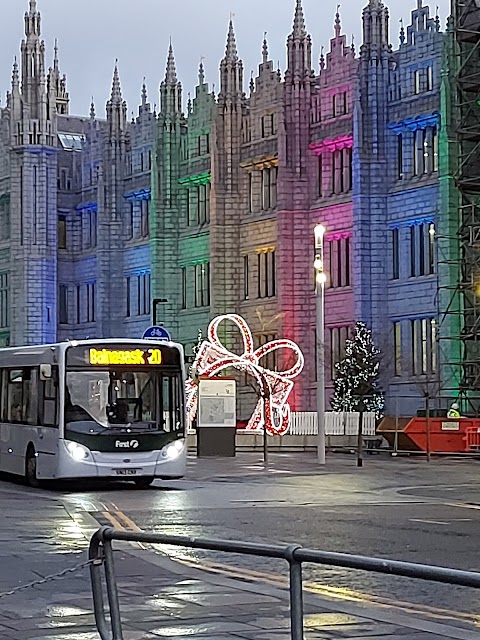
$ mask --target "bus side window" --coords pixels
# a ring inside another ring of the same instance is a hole
[[[6,421],[12,423],[21,423],[23,420],[23,370],[8,370],[7,404]]]
[[[23,404],[24,408],[23,415],[23,420],[26,424],[36,426],[38,425],[39,385],[39,378],[38,369],[30,368],[23,371],[24,376],[23,385]]]
[[[58,397],[57,389],[58,389],[58,367],[52,367],[52,377],[49,379],[41,382],[40,409],[40,421],[43,426],[47,426],[58,427],[57,403]]]

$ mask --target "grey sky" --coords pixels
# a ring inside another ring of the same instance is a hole
[[[208,82],[218,84],[218,65],[224,51],[229,13],[234,11],[238,50],[245,64],[246,85],[252,69],[257,70],[261,55],[262,32],[267,31],[271,58],[285,68],[285,42],[292,25],[295,0],[184,0],[177,4],[171,0],[37,0],[43,19],[42,29],[50,62],[55,36],[59,39],[61,71],[67,73],[73,113],[80,115],[88,113],[91,96],[95,96],[98,115],[104,116],[104,106],[110,92],[114,61],[118,57],[123,92],[131,111],[137,112],[142,80],[146,76],[150,102],[158,104],[158,86],[164,74],[167,49],[170,35],[174,46],[179,77],[183,84],[184,98],[195,87],[199,60],[204,57]],[[23,34],[23,15],[29,0],[3,0],[0,28],[0,88],[3,96],[10,85],[11,67]],[[337,0],[303,0],[308,29],[313,36],[315,65],[318,61],[321,44],[327,48],[332,34]],[[368,0],[340,0],[343,30],[359,44],[361,39],[361,10]],[[402,16],[407,24],[418,0],[386,0],[391,12],[391,42],[397,47],[399,21]],[[432,14],[437,6],[444,26],[450,0],[431,0]]]

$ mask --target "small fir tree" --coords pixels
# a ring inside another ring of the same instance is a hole
[[[331,403],[334,411],[341,412],[352,412],[361,410],[374,413],[380,418],[384,407],[384,396],[378,385],[379,363],[380,351],[376,348],[372,337],[372,333],[363,322],[357,322],[353,338],[346,341],[345,350],[345,357],[335,365],[336,377],[334,384],[334,392]]]

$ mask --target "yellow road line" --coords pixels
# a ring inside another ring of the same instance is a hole
[[[129,529],[134,532],[142,532],[142,529],[137,526],[125,513],[121,511],[116,511],[115,515],[117,519],[122,521],[125,526]]]
[[[386,598],[352,590],[345,588],[332,586],[316,582],[308,581],[304,583],[304,591],[327,598],[372,605],[382,608],[398,610],[403,612],[420,614],[438,620],[454,620],[462,622],[468,622],[480,627],[480,615],[455,611],[402,601],[392,601]],[[167,554],[165,549],[166,545],[150,545],[154,549],[172,557],[177,561],[190,567],[222,575],[259,582],[282,588],[288,588],[289,582],[285,577],[249,569],[231,566],[205,560],[196,560],[176,552]],[[131,518],[121,511],[117,511],[114,516],[108,512],[103,512],[103,515],[115,528],[137,532],[143,531]],[[452,504],[451,506],[464,506],[459,504]],[[141,545],[145,550],[147,546]]]
[[[125,530],[125,528],[114,516],[114,515],[107,511],[103,511],[105,512],[101,512],[103,517],[110,522],[110,523],[114,528],[122,530]]]

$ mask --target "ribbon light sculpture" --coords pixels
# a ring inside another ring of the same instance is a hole
[[[260,397],[246,430],[257,431],[265,428],[270,435],[284,435],[288,431],[290,423],[290,409],[288,398],[294,385],[293,379],[301,373],[304,367],[304,357],[299,347],[293,341],[285,339],[274,340],[254,351],[253,338],[249,326],[243,318],[234,314],[227,314],[216,318],[211,323],[208,330],[208,340],[204,341],[198,351],[192,369],[196,378],[216,376],[226,369],[231,367],[249,374],[256,380],[260,390]],[[296,358],[295,364],[290,368],[281,372],[274,372],[260,365],[260,361],[264,356],[281,349],[291,350]],[[224,321],[230,321],[239,329],[243,342],[243,353],[239,355],[232,352],[223,345],[218,335],[218,328]],[[197,414],[198,395],[198,386],[196,380],[190,379],[186,382],[187,406],[187,416],[191,423]]]

